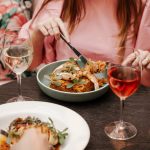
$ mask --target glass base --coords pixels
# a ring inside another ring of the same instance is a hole
[[[16,102],[29,101],[33,101],[33,99],[29,97],[23,96],[17,96],[19,97],[14,97],[8,100],[7,103]]]
[[[137,132],[137,130],[131,123],[125,122],[115,121],[117,122],[113,122],[106,126],[104,130],[107,136],[108,136],[112,139],[119,140],[127,140],[132,138],[136,136]]]

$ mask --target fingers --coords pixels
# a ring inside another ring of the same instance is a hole
[[[140,53],[137,51],[134,52],[135,56],[135,60],[132,62],[132,66],[136,67],[137,66],[139,65],[140,59],[139,60]]]
[[[45,27],[45,28],[48,34],[49,35],[53,36],[54,34],[52,29],[51,24],[50,22],[47,22],[42,25]]]
[[[140,61],[139,57],[136,57],[132,64],[133,67],[134,65],[134,67],[139,65],[139,61]]]
[[[48,36],[49,33],[48,32],[44,26],[40,25],[39,28],[39,29],[42,33],[44,36]]]
[[[122,64],[124,66],[128,66],[126,65],[132,64],[132,62],[136,59],[136,55],[137,54],[133,53],[131,54],[124,60]]]
[[[137,51],[131,54],[123,61],[122,65],[127,66],[127,65],[131,65],[135,67],[137,66],[141,66],[141,65],[147,69],[150,69],[150,52],[141,50],[137,50]]]
[[[140,60],[142,64],[146,69],[150,69],[150,52],[146,51],[138,50],[140,53]]]
[[[56,20],[60,28],[60,29],[68,42],[70,42],[69,35],[67,30],[63,22],[63,21],[59,18],[54,19]]]
[[[51,23],[52,22],[50,19],[49,21],[44,23],[40,25],[40,31],[46,36],[50,35],[53,36],[54,34],[54,33]]]
[[[150,54],[149,54],[146,56],[145,57],[142,62],[142,65],[145,66],[149,64],[150,62]]]
[[[143,66],[144,65],[143,62],[146,57],[147,56],[149,52],[147,51],[143,51],[139,50],[139,53],[140,57],[139,55],[140,59],[140,64],[141,62]]]
[[[51,26],[53,33],[54,37],[55,35],[56,40],[60,38],[59,37],[60,32],[58,24],[55,20],[51,19]]]
[[[149,69],[150,69],[150,63],[149,63],[146,68]]]
[[[146,58],[142,61],[142,65],[145,66],[146,69],[150,69],[150,53],[149,53]]]
[[[49,36],[47,35],[55,36],[56,40],[57,40],[61,37],[59,36],[60,34],[60,29],[63,34],[65,38],[68,42],[70,42],[69,35],[67,30],[63,22],[60,18],[50,18],[48,21],[41,24],[40,25],[39,27],[40,31],[44,34],[42,35]]]

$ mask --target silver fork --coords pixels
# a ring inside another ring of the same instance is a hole
[[[0,134],[1,134],[7,137],[8,135],[9,134],[5,131],[1,129],[0,130]]]
[[[78,65],[82,68],[86,65],[88,61],[87,60],[76,48],[71,45],[71,43],[66,40],[62,34],[60,34],[60,38],[69,46],[71,50],[73,50],[74,53],[79,57],[79,61],[77,61]]]

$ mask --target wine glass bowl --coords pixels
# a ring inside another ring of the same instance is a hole
[[[130,96],[137,90],[140,83],[140,73],[138,69],[131,67],[125,66],[113,65],[109,67],[108,68],[108,78],[109,84],[112,90],[117,96],[125,99]]]
[[[23,73],[24,71],[28,69],[28,68],[31,64],[32,60],[32,52],[27,49],[29,48],[22,46],[12,46],[14,47],[6,48],[4,50],[3,59],[6,64],[14,73],[19,74]]]
[[[136,136],[137,132],[137,130],[134,125],[130,124],[132,123],[124,122],[123,119],[123,115],[124,101],[135,92],[138,88],[140,84],[141,79],[141,75],[140,70],[138,67],[135,68],[131,66],[124,66],[113,64],[109,64],[107,69],[108,79],[110,87],[115,94],[120,98],[120,121],[116,121],[111,123],[105,127],[105,133],[111,138],[117,140],[125,140],[130,139]]]

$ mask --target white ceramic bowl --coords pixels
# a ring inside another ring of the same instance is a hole
[[[89,101],[98,98],[104,94],[105,93],[106,93],[109,87],[109,86],[110,85],[106,84],[102,87],[97,90],[92,91],[88,92],[78,93],[65,92],[53,89],[49,87],[49,81],[43,76],[48,75],[53,72],[54,69],[67,61],[68,60],[64,60],[62,61],[57,61],[50,64],[46,65],[39,70],[37,74],[37,78],[38,84],[41,90],[47,95],[54,98],[63,101],[74,102],[78,102]],[[105,73],[101,75],[105,77],[106,77],[106,75]]]

